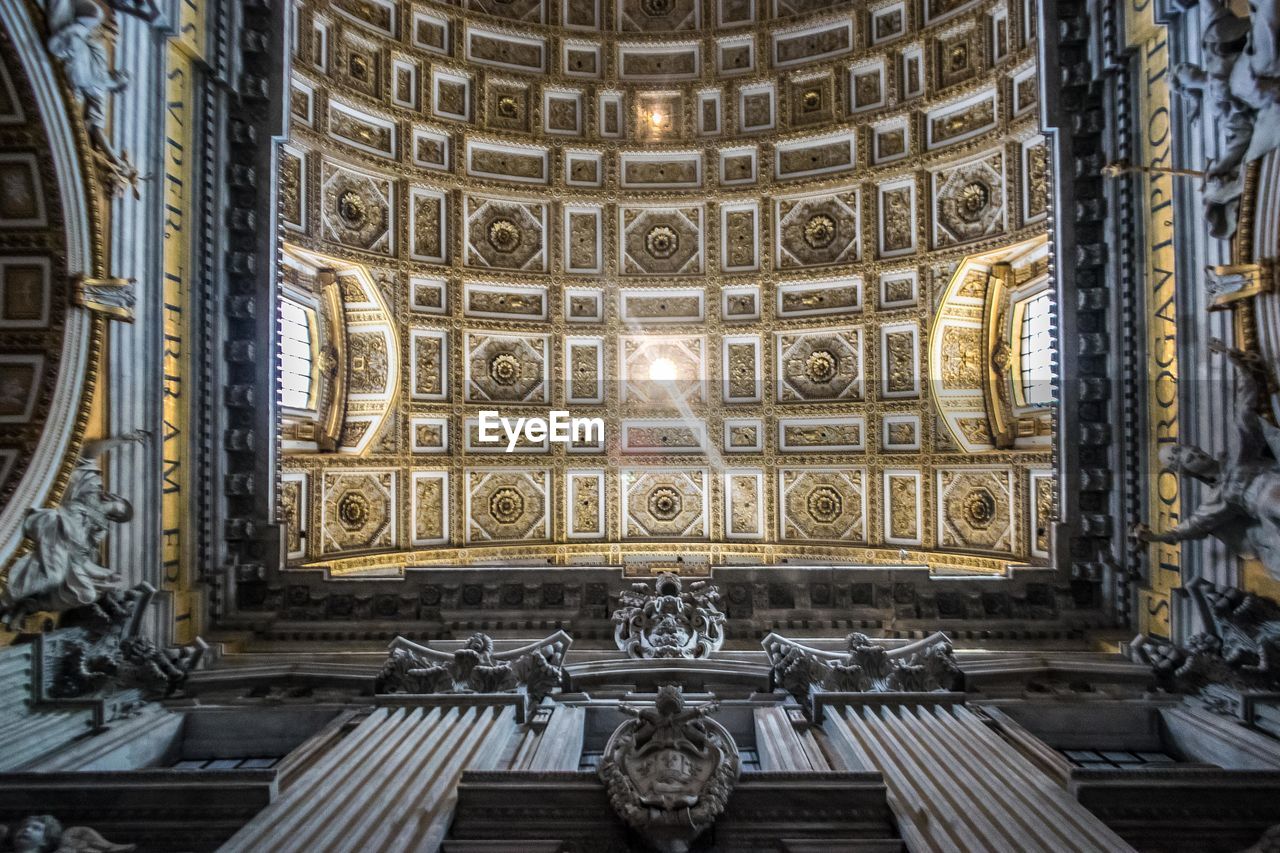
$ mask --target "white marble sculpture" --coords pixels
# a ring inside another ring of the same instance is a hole
[[[27,614],[43,610],[61,612],[94,604],[104,592],[117,588],[120,578],[114,571],[99,564],[100,548],[112,523],[128,521],[132,516],[132,506],[124,498],[106,491],[98,461],[103,452],[122,443],[145,441],[148,433],[138,432],[125,437],[88,443],[83,450],[80,461],[70,476],[62,500],[57,507],[31,509],[24,523],[24,534],[34,543],[31,551],[20,557],[12,566],[0,602],[0,608],[10,629],[16,628]]]
[[[1160,453],[1161,462],[1176,473],[1184,473],[1209,486],[1205,498],[1192,514],[1169,531],[1156,532],[1144,524],[1135,525],[1132,536],[1142,542],[1174,543],[1214,536],[1222,541],[1238,555],[1260,560],[1270,575],[1280,580],[1280,429],[1264,419],[1259,412],[1266,378],[1259,357],[1226,347],[1221,341],[1210,341],[1210,350],[1227,354],[1236,368],[1237,376],[1234,449],[1221,460],[1196,447],[1180,444],[1166,446]]]
[[[1244,166],[1280,146],[1280,0],[1256,0],[1250,3],[1251,15],[1245,19],[1236,15],[1223,0],[1200,0],[1202,23],[1202,66],[1184,62],[1175,69],[1174,89],[1191,100],[1193,121],[1206,112],[1225,134],[1221,157],[1207,164],[1205,182],[1205,211],[1213,237],[1229,238],[1237,229],[1239,202],[1244,190]]]
[[[108,49],[105,26],[109,13],[108,8],[94,0],[47,0],[46,17],[49,34],[47,44],[50,54],[60,61],[68,83],[83,103],[82,118],[91,143],[97,154],[112,195],[121,195],[126,187],[135,187],[139,175],[125,153],[117,152],[109,140],[106,127],[108,108],[113,94],[123,89],[128,83],[128,76],[113,68]]]

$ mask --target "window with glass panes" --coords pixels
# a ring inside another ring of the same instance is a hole
[[[1051,316],[1050,293],[1047,291],[1026,301],[1023,305],[1020,335],[1020,389],[1024,404],[1030,406],[1043,406],[1052,402],[1052,366],[1054,351],[1050,320]]]
[[[280,348],[282,389],[281,404],[287,408],[302,409],[314,408],[312,403],[314,311],[298,302],[284,297],[281,301],[281,327]]]

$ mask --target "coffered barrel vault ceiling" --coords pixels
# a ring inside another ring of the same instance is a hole
[[[517,563],[622,564],[812,563],[928,565],[936,574],[999,574],[1047,559],[1052,490],[1050,410],[1020,406],[1008,365],[1018,296],[1048,285],[1048,173],[1038,118],[1034,9],[1020,0],[914,0],[840,5],[813,0],[465,0],[464,5],[339,0],[296,7],[290,138],[280,157],[280,216],[287,245],[284,292],[315,311],[316,410],[286,413],[280,494],[290,563],[346,576],[396,575],[411,566]],[[522,444],[513,455],[478,445],[477,414],[493,408],[518,416],[563,409],[607,422],[604,445]]]

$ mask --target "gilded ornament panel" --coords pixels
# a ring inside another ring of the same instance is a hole
[[[376,175],[360,172],[323,158],[321,172],[321,223],[325,238],[343,246],[367,251],[389,254],[393,251],[393,193],[391,181]],[[0,224],[3,224],[4,211],[0,209]]]
[[[862,329],[856,327],[805,332],[777,332],[777,399],[781,402],[812,402],[862,399],[864,395],[864,368],[862,356]]]
[[[465,230],[465,264],[470,267],[529,272],[544,272],[547,267],[546,232],[547,210],[546,204],[496,199],[467,195],[464,202]]]
[[[680,275],[701,274],[703,270],[703,231],[704,211],[702,205],[692,206],[635,207],[623,206],[619,208],[619,229],[621,261],[621,272],[626,275]]]
[[[445,471],[414,471],[411,480],[411,517],[413,521],[412,546],[417,547],[444,544],[450,541],[449,516],[450,497],[449,488],[449,473]]]
[[[759,540],[766,537],[765,516],[764,472],[759,469],[731,469],[724,470],[724,502],[725,538],[732,540]]]
[[[988,552],[1014,553],[1015,549],[1015,505],[1013,472],[1008,469],[944,469],[937,472],[939,515],[938,542],[939,547]]]
[[[545,468],[521,469],[468,469],[466,473],[466,513],[465,538],[467,543],[543,541],[551,537],[551,522],[549,510],[551,471]]]
[[[547,403],[550,399],[550,390],[548,381],[549,335],[516,335],[481,332],[467,332],[465,336],[465,397],[468,402],[499,403]]]
[[[779,451],[784,453],[843,452],[863,452],[866,448],[866,422],[863,416],[852,416],[809,418],[797,418],[789,417],[779,418],[777,426]]]
[[[861,468],[827,469],[805,469],[783,468],[779,470],[779,498],[781,518],[781,539],[786,540],[803,540],[837,542],[866,542],[866,470]]]
[[[1001,233],[1006,229],[1004,154],[998,150],[976,161],[933,173],[936,226],[934,236],[935,245],[940,247],[969,242]]]
[[[566,510],[567,522],[566,537],[571,540],[592,539],[601,539],[606,537],[605,488],[605,471],[601,469],[569,469],[566,473],[567,485],[566,492]]]
[[[835,194],[779,199],[775,206],[776,217],[777,251],[776,266],[781,269],[790,269],[851,263],[859,259],[860,244],[859,235],[860,224],[858,194],[856,190]]]
[[[620,490],[622,498],[623,539],[668,539],[677,538],[700,539],[708,537],[709,472],[704,469],[678,469],[624,468],[620,473]]]
[[[381,470],[373,471],[346,470],[324,472],[321,514],[322,554],[390,548],[396,546],[396,492],[397,472]]]

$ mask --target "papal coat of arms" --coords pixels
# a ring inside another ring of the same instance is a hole
[[[661,574],[654,583],[635,583],[632,590],[623,590],[619,596],[620,607],[614,612],[615,638],[618,648],[634,659],[675,658],[705,658],[722,646],[724,640],[723,627],[725,616],[718,608],[719,594],[715,587],[704,581],[693,581],[685,591],[682,579],[677,574]]]
[[[718,707],[714,702],[688,708],[679,687],[667,685],[659,688],[654,708],[619,707],[631,717],[614,731],[605,748],[599,772],[606,785],[612,807],[626,823],[639,832],[658,853],[685,853],[694,839],[713,824],[724,808],[741,770],[737,746],[726,728],[707,716]]]

